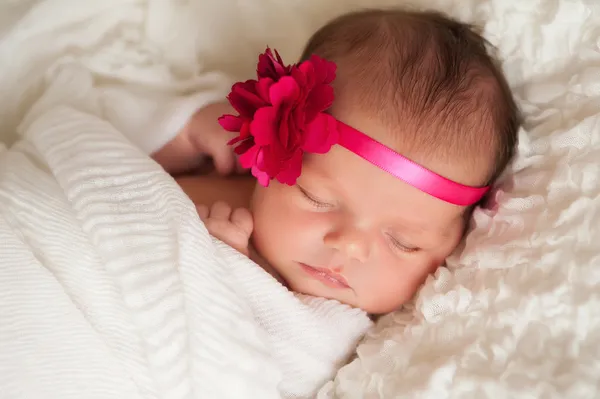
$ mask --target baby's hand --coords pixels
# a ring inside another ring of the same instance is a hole
[[[247,208],[238,208],[234,210],[227,204],[223,202],[217,202],[209,208],[204,205],[197,205],[197,211],[210,234],[232,247],[243,254],[249,257],[249,241],[253,228],[253,220],[251,214]]]
[[[222,102],[208,105],[196,111],[176,137],[151,156],[168,172],[174,174],[189,172],[203,166],[202,156],[211,157],[214,168],[218,174],[225,175],[242,171],[232,147],[226,143],[238,134],[225,131],[218,123],[218,118],[224,114],[237,114],[228,102]]]

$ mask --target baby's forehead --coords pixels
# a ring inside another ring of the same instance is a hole
[[[489,172],[490,155],[482,151],[474,154],[475,149],[470,145],[455,144],[462,147],[461,156],[455,153],[459,151],[448,150],[447,143],[436,138],[452,135],[443,124],[418,125],[409,119],[393,125],[381,122],[378,114],[368,109],[362,109],[354,103],[341,96],[333,105],[329,111],[336,119],[352,127],[424,167],[446,178],[465,185],[478,186],[484,181]],[[431,140],[426,140],[419,136],[431,137]]]
[[[308,189],[318,191],[319,196],[328,197],[341,202],[348,213],[360,218],[368,219],[370,222],[390,225],[405,225],[416,230],[433,230],[442,231],[455,222],[463,212],[462,208],[442,201],[418,190],[366,161],[357,155],[339,146],[334,146],[328,154],[312,154],[306,157],[300,183],[308,185]]]

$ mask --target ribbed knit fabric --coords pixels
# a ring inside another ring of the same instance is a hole
[[[329,379],[352,352],[354,345],[371,323],[365,314],[335,302],[293,295],[259,267],[207,233],[190,202],[171,177],[121,134],[127,130],[122,120],[135,113],[113,92],[109,103],[105,92],[95,88],[91,77],[70,66],[56,76],[52,85],[22,124],[22,141],[0,154],[0,394],[3,399],[74,398],[254,398],[311,397]],[[178,107],[161,119],[154,112],[153,126],[173,126]],[[145,131],[166,138],[172,133],[158,129]],[[142,115],[138,102],[135,115]],[[162,140],[149,137],[155,144]]]

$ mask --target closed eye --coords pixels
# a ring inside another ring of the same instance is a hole
[[[317,208],[328,208],[333,206],[332,204],[328,203],[317,198],[313,195],[300,186],[297,186],[300,191],[303,195],[307,201]]]
[[[393,246],[397,249],[403,252],[409,253],[413,253],[419,250],[419,248],[410,245],[402,242],[397,239],[391,235],[387,234],[388,238]]]

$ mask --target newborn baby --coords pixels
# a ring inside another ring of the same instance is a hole
[[[516,143],[519,122],[517,108],[504,77],[486,50],[484,40],[467,26],[435,13],[391,11],[357,11],[329,23],[312,36],[300,60],[308,64],[313,60],[336,63],[335,78],[331,83],[336,97],[328,108],[327,90],[319,87],[311,100],[341,126],[357,134],[359,147],[369,146],[366,136],[373,139],[380,145],[369,150],[334,144],[326,153],[303,152],[300,176],[283,183],[273,176],[267,186],[242,180],[233,180],[219,189],[210,194],[193,187],[190,180],[182,179],[181,184],[198,206],[199,213],[212,234],[250,257],[293,291],[313,296],[334,299],[373,314],[382,314],[395,310],[412,297],[427,276],[439,267],[460,242],[471,211],[511,159]],[[218,170],[226,172],[234,167],[234,157],[224,142],[239,134],[227,134],[212,121],[229,106],[214,104],[200,110],[179,136],[196,134],[194,124],[202,125],[201,135],[214,137],[214,159]],[[270,52],[260,57],[273,71],[287,67]],[[429,172],[417,177],[402,164],[402,155]],[[384,155],[389,148],[400,156],[385,165]],[[238,100],[233,115],[243,114],[245,103]],[[168,165],[169,153],[162,151],[155,155]],[[234,100],[241,95],[234,90],[229,98]],[[175,141],[169,150],[173,154],[177,145]],[[227,125],[227,117],[220,122]]]
[[[230,104],[222,99],[201,107],[176,137],[152,156],[170,173],[179,173],[196,167],[200,152],[211,157],[220,176],[240,169],[251,169],[251,174],[234,177],[207,176],[181,177],[177,181],[195,204],[209,232],[262,267],[281,290],[283,286],[303,298],[325,298],[356,311],[331,323],[331,316],[323,316],[333,330],[350,330],[360,324],[361,334],[366,324],[356,313],[376,315],[393,311],[412,298],[427,276],[441,266],[461,241],[472,209],[479,204],[512,157],[516,145],[519,122],[517,108],[502,73],[486,51],[485,41],[467,26],[438,14],[388,10],[355,12],[335,19],[311,37],[298,64],[286,65],[277,52],[268,50],[258,58],[257,79],[235,84],[228,97]],[[303,337],[316,336],[328,349],[343,338],[314,331],[314,319],[304,331],[294,320],[278,321],[277,325],[288,325]],[[297,382],[306,368],[286,370],[283,385]],[[325,369],[313,381],[326,381],[335,369]],[[313,395],[287,387],[288,396]],[[285,296],[263,293],[271,302]],[[286,354],[278,354],[289,365],[295,362]],[[351,351],[355,341],[337,352]]]

